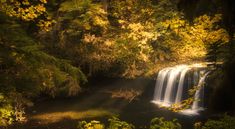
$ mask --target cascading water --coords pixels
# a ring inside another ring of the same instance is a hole
[[[175,103],[179,103],[182,99],[183,89],[184,84],[185,76],[189,69],[190,68],[186,68],[181,72],[180,77],[180,78],[179,82],[176,96]]]
[[[201,108],[199,104],[199,101],[202,101],[204,96],[204,86],[203,85],[207,76],[210,72],[207,72],[200,80],[198,86],[202,87],[201,88],[197,90],[194,97],[195,101],[194,101],[192,106],[192,110],[196,110]]]
[[[190,109],[185,109],[187,110],[182,111],[182,113],[189,114],[196,114],[199,110],[204,108],[203,107],[202,101],[203,99],[204,89],[203,85],[206,78],[209,73],[210,72],[206,72],[206,67],[203,65],[196,64],[194,65],[179,65],[174,67],[170,67],[162,69],[158,74],[158,75],[155,88],[154,97],[152,102],[157,104],[161,106],[169,107],[173,104],[178,103],[187,98],[188,96],[188,90],[193,87],[196,86],[200,87],[196,92],[194,97],[194,101]]]
[[[163,85],[168,72],[171,70],[169,69],[164,69],[160,71],[157,79],[158,80],[155,87],[156,87],[158,88],[155,88],[154,99],[155,100],[161,100],[162,92]]]

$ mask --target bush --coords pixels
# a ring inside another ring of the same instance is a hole
[[[83,121],[79,122],[78,126],[78,129],[135,129],[135,126],[131,124],[121,120],[115,117],[112,118],[108,120],[109,122],[108,126],[105,128],[104,123],[103,125],[100,121],[96,121],[94,120],[88,123],[85,121]],[[176,119],[175,119],[171,121],[164,120],[164,118],[155,118],[151,120],[150,129],[181,129],[181,126]]]
[[[135,128],[134,125],[128,123],[124,121],[119,121],[121,120],[115,117],[111,118],[113,119],[109,119],[110,124],[109,125],[108,129],[134,129]]]
[[[135,127],[133,125],[121,120],[115,117],[112,118],[108,120],[109,122],[109,124],[106,129],[135,129]],[[78,129],[105,129],[104,123],[103,125],[100,121],[92,120],[94,121],[92,121],[88,123],[85,121],[83,121],[79,122],[78,127],[77,125]]]
[[[235,129],[235,117],[232,117],[225,114],[226,115],[222,116],[224,117],[218,120],[213,120],[209,119],[201,128],[201,129]],[[199,129],[200,129],[200,128],[196,128]]]
[[[161,117],[162,118],[155,118],[151,120],[150,129],[181,129],[181,127],[180,123],[178,123],[177,119],[173,119],[172,121],[163,120],[165,119]]]
[[[32,103],[23,97],[22,94],[15,92],[11,92],[7,94],[0,93],[0,128],[4,126],[7,126],[13,124],[15,122],[20,122],[20,123],[28,121],[27,120],[25,114],[25,108],[26,106],[30,106]]]
[[[96,121],[94,120],[88,123],[85,121],[83,121],[79,122],[78,126],[76,127],[79,129],[105,129],[105,126],[101,123],[99,122],[101,121]]]
[[[8,99],[6,99],[6,97],[2,94],[0,94],[0,126],[5,126],[11,124],[13,122],[13,118],[14,112],[13,108]]]

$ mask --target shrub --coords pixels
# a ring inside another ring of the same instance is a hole
[[[235,129],[235,117],[228,116],[226,113],[221,119],[217,120],[213,120],[209,119],[201,128],[202,129]],[[197,129],[199,129],[198,127]]]
[[[108,129],[134,129],[135,128],[134,125],[128,123],[124,121],[122,121],[119,119],[115,117],[111,118],[113,119],[109,119],[109,123],[110,121]]]
[[[78,129],[135,129],[135,127],[133,125],[121,120],[115,117],[112,118],[108,120],[109,122],[109,126],[108,124],[107,128],[105,128],[104,124],[103,124],[99,121],[93,120],[90,122],[83,121],[79,122],[78,126],[77,127]]]
[[[94,120],[88,123],[85,121],[83,121],[79,122],[78,126],[76,127],[79,129],[105,129],[105,127],[100,121],[96,121]]]
[[[155,118],[151,120],[150,129],[181,129],[181,127],[180,123],[178,123],[177,119],[173,119],[172,121],[168,121],[161,117],[162,118]]]

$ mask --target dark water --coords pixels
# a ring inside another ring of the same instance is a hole
[[[163,117],[167,120],[171,120],[175,118],[179,121],[184,129],[189,129],[193,128],[193,123],[203,120],[205,115],[195,116],[189,116],[183,115],[169,111],[165,109],[160,108],[156,105],[150,102],[152,101],[155,83],[155,80],[149,79],[137,79],[133,80],[119,79],[109,79],[107,80],[102,80],[94,81],[88,84],[89,89],[85,92],[74,98],[62,98],[50,100],[38,101],[33,107],[28,110],[29,117],[29,121],[25,124],[21,124],[13,126],[12,128],[17,129],[76,129],[77,124],[80,119],[76,119],[76,120],[68,118],[52,123],[42,124],[43,121],[33,119],[33,116],[43,114],[48,114],[58,112],[71,112],[69,111],[78,112],[83,112],[92,109],[101,109],[108,110],[112,112],[117,115],[122,120],[126,121],[135,125],[137,129],[142,128],[148,128],[150,124],[151,119],[158,117]],[[135,89],[143,91],[142,95],[137,98],[137,99],[130,102],[119,98],[111,98],[109,93],[105,92],[107,90],[117,90],[120,89]],[[112,116],[108,116],[103,116],[87,117],[83,119],[88,121],[93,120],[99,120],[107,124],[107,119]],[[50,121],[50,119],[47,120]]]
[[[161,108],[160,108],[156,105],[150,102],[151,101],[153,97],[155,84],[155,80],[149,80],[149,84],[148,82],[145,87],[145,91],[141,97],[140,97],[139,101],[135,101],[127,106],[125,108],[120,115],[122,119],[128,121],[132,123],[138,127],[142,127],[150,125],[151,118],[152,119],[156,117],[164,117],[164,119],[169,120],[178,119],[179,123],[182,125],[183,129],[189,129],[193,128],[193,124],[198,121],[203,120],[204,116],[204,115],[193,116],[189,116],[177,113],[172,112],[168,110]]]

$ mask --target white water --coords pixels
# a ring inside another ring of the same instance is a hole
[[[200,79],[198,84],[198,88],[199,87],[201,88],[197,90],[194,96],[194,101],[191,108],[189,109],[188,109],[181,111],[182,114],[189,115],[196,115],[200,114],[198,112],[204,109],[203,105],[200,105],[200,102],[201,104],[204,97],[204,83],[206,78],[210,72],[208,72],[204,74]]]
[[[169,78],[167,82],[166,89],[163,102],[163,105],[168,106],[172,104],[172,101],[170,100],[174,99],[171,97],[173,97],[172,95],[173,93],[171,92],[174,92],[173,89],[175,85],[176,80],[181,71],[184,67],[185,66],[180,66],[176,68],[171,70],[170,73]]]
[[[158,80],[155,87],[156,87],[155,90],[154,96],[154,100],[161,100],[161,98],[162,92],[161,92],[163,87],[164,81],[167,75],[167,73],[171,70],[169,69],[164,69],[160,71],[158,75],[157,80]]]
[[[180,65],[173,67],[169,67],[162,70],[158,73],[158,75],[155,88],[154,97],[152,102],[158,105],[168,107],[172,105],[173,104],[181,102],[186,97],[188,92],[187,91],[188,89],[198,85],[200,87],[196,92],[194,98],[195,100],[192,105],[191,108],[183,111],[181,113],[190,115],[191,114],[196,114],[199,110],[203,109],[202,105],[202,101],[198,101],[203,99],[204,89],[203,85],[206,78],[209,73],[209,72],[205,73],[205,70],[201,68],[205,68],[205,65],[196,64],[194,65]],[[192,74],[192,76],[189,75]],[[201,73],[200,75],[198,74]]]
[[[190,71],[190,68],[189,68],[185,68],[182,72],[180,76],[179,85],[178,86],[177,95],[176,96],[175,103],[179,103],[182,99],[183,89],[184,84],[185,76],[189,69]]]
[[[192,106],[192,110],[196,110],[200,108],[199,102],[203,100],[199,100],[201,99],[202,96],[203,98],[204,87],[204,85],[203,87],[206,78],[209,73],[208,71],[200,80],[198,86],[201,88],[197,90],[194,97],[195,101],[194,101]]]

